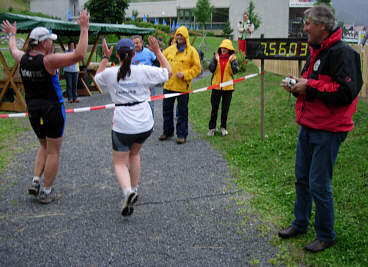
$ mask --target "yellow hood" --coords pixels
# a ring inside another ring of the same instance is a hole
[[[227,39],[224,39],[221,43],[218,48],[228,48],[226,49],[231,50],[235,52],[235,50],[232,44],[231,40]]]
[[[189,38],[189,34],[188,31],[185,26],[180,26],[175,33],[174,40],[175,38],[175,44],[176,42],[176,37],[179,33],[180,34],[185,38],[186,42],[186,44],[187,48],[190,44]]]

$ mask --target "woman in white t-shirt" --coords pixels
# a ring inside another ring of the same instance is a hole
[[[140,171],[140,157],[139,152],[145,140],[149,137],[152,132],[154,122],[151,110],[148,101],[150,97],[149,87],[165,82],[172,76],[172,70],[168,62],[161,52],[157,41],[152,35],[148,39],[151,49],[155,54],[160,63],[161,68],[144,65],[130,65],[134,56],[134,44],[132,40],[128,39],[122,39],[118,42],[116,52],[120,62],[120,66],[105,68],[112,53],[113,47],[108,48],[106,41],[103,39],[103,48],[104,56],[96,72],[95,81],[101,88],[108,91],[115,106],[113,118],[112,131],[113,163],[117,178],[124,195],[121,214],[124,216],[130,216],[133,212],[133,205],[137,200],[138,195],[137,190]]]

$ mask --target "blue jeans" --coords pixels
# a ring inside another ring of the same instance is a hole
[[[78,96],[77,94],[78,78],[79,73],[77,72],[64,72],[65,80],[66,80],[67,94],[68,100],[76,100]]]
[[[295,170],[295,174],[296,180],[295,184],[296,192],[296,199],[294,211],[295,219],[292,224],[292,226],[302,232],[306,232],[308,227],[312,206],[314,200],[316,209],[315,216],[315,230],[317,235],[317,239],[325,241],[331,241],[335,239],[336,234],[334,230],[334,205],[331,184],[333,169],[341,143],[345,140],[347,133],[345,132],[335,133],[326,131],[316,130],[301,126],[299,133],[296,155]]]
[[[174,111],[174,107],[175,99],[177,99],[177,105],[179,113],[176,126],[176,134],[178,138],[186,138],[188,134],[188,110],[189,94],[186,94],[175,97],[167,98],[163,99],[163,129],[165,135],[173,135],[174,131],[174,117],[173,119]],[[164,89],[163,92],[165,94],[177,93],[177,92]]]

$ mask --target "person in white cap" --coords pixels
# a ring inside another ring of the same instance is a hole
[[[162,53],[157,41],[153,36],[149,36],[148,40],[150,45],[150,49],[154,52],[160,64],[161,68],[145,65],[132,65],[132,60],[135,54],[133,41],[130,39],[122,39],[118,42],[116,52],[121,65],[105,69],[109,58],[112,54],[113,46],[109,49],[104,39],[103,44],[103,50],[104,56],[96,72],[95,81],[103,90],[107,90],[110,94],[112,101],[116,107],[114,112],[112,130],[113,163],[117,179],[123,192],[123,200],[121,212],[122,216],[130,216],[133,212],[133,205],[137,200],[137,191],[140,172],[140,157],[139,152],[146,139],[151,135],[154,123],[153,116],[148,101],[150,97],[149,87],[159,83],[166,82],[172,75],[172,70],[170,65]]]
[[[30,36],[29,48],[26,52],[18,49],[16,46],[16,22],[13,24],[6,20],[2,22],[2,31],[8,34],[9,40],[9,49],[16,62],[20,64],[20,72],[25,90],[25,98],[30,122],[32,127],[40,142],[40,146],[35,157],[34,170],[34,175],[31,185],[28,190],[28,193],[37,197],[40,203],[46,204],[51,202],[60,198],[60,194],[56,193],[52,186],[57,173],[59,162],[59,155],[65,123],[65,113],[64,102],[61,91],[57,69],[73,64],[83,59],[87,53],[88,43],[89,15],[86,11],[82,11],[78,20],[80,27],[80,38],[77,47],[73,53],[64,54],[58,53],[53,53],[53,40],[57,40],[57,35],[53,33],[44,27],[37,27],[31,31]],[[42,188],[40,178],[44,173],[44,184]]]

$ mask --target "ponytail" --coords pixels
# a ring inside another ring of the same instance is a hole
[[[131,67],[130,69],[132,59],[133,57],[133,51],[124,52],[122,51],[118,51],[119,56],[120,60],[120,67],[117,74],[117,81],[119,82],[120,79],[124,80],[127,77],[125,76],[130,76],[131,72]]]

